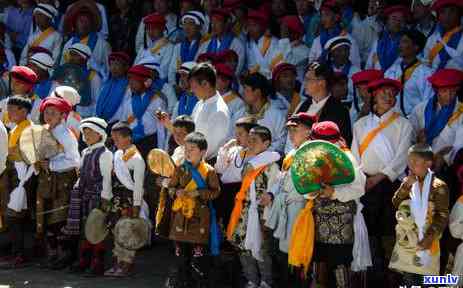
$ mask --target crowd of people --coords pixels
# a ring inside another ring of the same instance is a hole
[[[95,276],[130,277],[135,267],[137,250],[162,237],[172,242],[173,263],[164,287],[218,287],[228,281],[234,287],[391,287],[423,285],[423,275],[463,274],[463,204],[463,0],[369,1],[364,13],[357,1],[345,0],[253,0],[107,1],[106,6],[97,1],[16,0],[6,6],[0,16],[0,197],[0,230],[10,235],[11,252],[0,260],[0,269],[20,269],[33,262],[43,269],[63,270]],[[323,183],[316,193],[303,194],[291,170],[297,153],[316,140],[333,143],[353,169],[352,182],[341,184]],[[51,135],[44,151],[31,158],[25,145],[32,130]],[[152,153],[167,154],[175,169],[165,176],[151,166],[163,164],[160,158],[150,159]],[[25,253],[26,227],[33,222],[34,254]],[[105,263],[105,256],[111,251],[113,263]]]

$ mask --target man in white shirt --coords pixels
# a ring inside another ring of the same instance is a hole
[[[206,156],[206,160],[210,163],[215,163],[219,148],[226,142],[231,125],[230,112],[226,104],[216,89],[217,76],[214,68],[209,63],[201,63],[194,67],[190,74],[190,83],[192,92],[200,99],[196,105],[192,113],[192,118],[195,123],[196,131],[204,134],[207,140],[208,146],[208,150]]]

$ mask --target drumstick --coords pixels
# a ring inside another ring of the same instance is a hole
[[[36,215],[44,215],[56,212],[62,210],[63,210],[69,207],[71,205],[67,205],[63,206],[53,209],[42,212],[36,213]]]

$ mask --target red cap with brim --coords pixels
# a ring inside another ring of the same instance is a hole
[[[304,28],[301,21],[298,16],[286,16],[280,19],[281,23],[288,27],[288,28],[291,32],[299,35],[303,35],[304,33]]]
[[[371,69],[367,69],[356,73],[352,75],[351,79],[352,79],[354,85],[368,84],[373,81],[381,79],[385,76],[382,70]]]
[[[427,79],[432,85],[433,87],[437,88],[454,87],[458,87],[463,81],[463,72],[459,70],[453,69],[441,69],[436,72],[431,76]]]
[[[317,116],[311,115],[305,112],[299,112],[301,113],[294,114],[289,117],[286,126],[297,126],[300,124],[304,125],[307,127],[311,128],[318,120]]]
[[[436,0],[431,7],[431,9],[438,12],[443,8],[451,6],[453,7],[457,7],[461,9],[463,9],[463,1],[461,0]]]
[[[71,103],[67,100],[63,98],[53,97],[48,97],[43,100],[42,101],[39,108],[40,113],[44,112],[46,108],[50,107],[54,107],[56,108],[62,113],[68,114],[72,111],[72,107]]]
[[[268,16],[264,11],[258,10],[249,10],[247,17],[248,21],[253,21],[259,25],[263,28],[267,28],[265,27],[267,26],[269,21]]]
[[[109,55],[108,59],[109,63],[116,60],[129,64],[130,62],[130,57],[127,53],[123,52],[113,52]]]
[[[386,78],[381,78],[383,79],[375,80],[369,83],[367,87],[370,92],[372,93],[377,90],[386,87],[393,88],[397,90],[397,91],[401,91],[402,89],[402,85],[400,81],[395,80]]]
[[[387,17],[395,13],[402,13],[405,17],[409,15],[410,12],[407,6],[401,5],[392,5],[394,6],[390,6],[384,9],[383,14],[386,18]]]
[[[151,79],[153,78],[153,74],[152,70],[148,68],[143,65],[134,65],[128,70],[128,74],[129,78],[132,78],[136,80],[143,81],[148,80],[146,79]]]
[[[36,82],[37,82],[38,78],[37,74],[31,69],[29,67],[23,66],[13,66],[13,67],[10,73],[11,77],[25,84],[33,86]]]
[[[228,65],[221,63],[216,63],[215,66],[216,71],[219,76],[222,76],[231,80],[234,78],[234,72],[232,68]]]
[[[294,65],[287,63],[279,63],[274,69],[272,73],[272,82],[273,82],[277,81],[282,72],[286,71],[290,71],[296,74],[297,73],[296,68]]]
[[[164,16],[156,13],[154,13],[147,16],[143,19],[144,24],[148,26],[152,26],[164,28],[166,24],[166,20]]]
[[[314,124],[312,127],[311,135],[311,139],[316,140],[323,140],[335,143],[341,140],[342,140],[341,132],[340,131],[339,126],[335,123],[331,121],[322,121],[324,122],[319,122]]]

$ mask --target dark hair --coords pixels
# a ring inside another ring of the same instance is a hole
[[[259,73],[252,73],[245,78],[243,82],[243,85],[251,87],[254,90],[260,90],[263,96],[263,97],[268,98],[272,93],[272,87],[270,83],[267,79],[266,77]]]
[[[212,87],[215,87],[216,85],[217,76],[215,68],[209,63],[205,62],[206,63],[200,63],[194,66],[189,75],[189,79],[194,79],[199,82],[207,81]]]
[[[173,127],[181,128],[185,128],[187,132],[187,133],[191,133],[195,131],[195,124],[191,117],[187,115],[183,115],[176,117],[176,118],[173,123]]]
[[[422,33],[419,31],[415,29],[408,29],[402,32],[403,33],[402,37],[406,36],[406,37],[410,38],[419,49],[418,48],[417,54],[420,54],[423,50],[425,47],[427,40],[426,36]]]
[[[257,126],[253,128],[248,132],[254,134],[255,134],[263,141],[269,141],[271,144],[272,140],[272,137],[271,132],[268,128],[263,126],[257,125]]]
[[[32,109],[32,101],[28,98],[27,98],[20,96],[11,96],[13,97],[9,97],[8,100],[7,105],[10,105],[19,107],[27,110],[27,113],[30,113]]]
[[[415,155],[420,158],[424,159],[426,161],[433,161],[434,157],[434,154],[430,145],[426,144],[418,143],[409,148],[408,153],[409,157],[411,155]]]
[[[251,129],[258,126],[256,117],[252,116],[247,116],[240,118],[236,121],[235,126],[235,127],[239,127],[244,129],[249,133]]]
[[[342,73],[334,73],[333,76],[332,81],[333,79],[332,83],[333,85],[340,81],[346,81],[347,83],[348,79],[348,76],[346,74]]]
[[[111,132],[116,132],[120,134],[124,137],[132,137],[132,129],[131,129],[129,124],[126,122],[120,121],[122,122],[117,122],[113,127],[112,125]]]
[[[306,73],[309,71],[314,71],[316,77],[323,79],[327,82],[327,88],[330,87],[330,86],[333,82],[334,73],[331,67],[327,64],[323,62],[320,62],[316,61],[311,63],[307,66]]]
[[[185,139],[185,142],[188,143],[197,145],[200,150],[202,151],[206,151],[208,147],[208,144],[204,134],[203,134],[199,132],[193,132],[189,134],[188,134]]]

